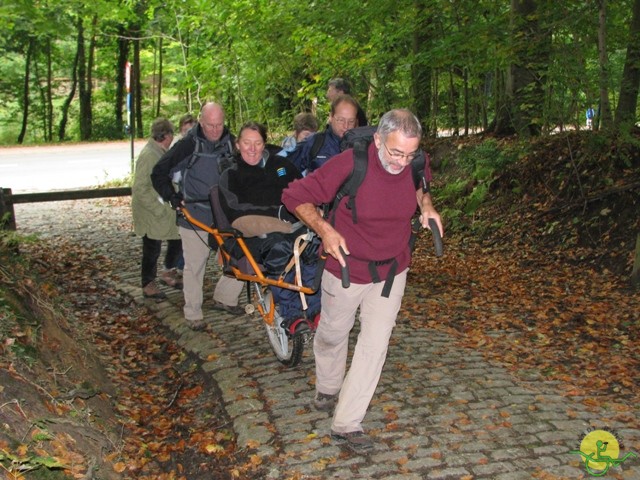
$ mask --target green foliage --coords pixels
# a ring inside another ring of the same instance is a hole
[[[467,197],[464,211],[468,215],[473,215],[480,206],[481,206],[485,199],[488,189],[488,183],[482,183],[475,186],[470,195]]]
[[[54,131],[61,120],[59,106],[70,90],[78,21],[85,25],[85,63],[88,57],[93,18],[97,18],[95,61],[93,68],[93,136],[97,139],[123,138],[115,114],[126,106],[115,104],[117,80],[124,75],[116,69],[119,42],[139,36],[143,124],[148,125],[155,115],[158,89],[162,89],[160,114],[172,118],[197,110],[207,98],[224,103],[232,130],[250,118],[267,123],[271,131],[290,131],[292,117],[301,110],[314,110],[323,123],[329,110],[324,96],[328,79],[339,75],[351,81],[354,94],[372,119],[394,107],[414,106],[416,92],[428,90],[429,102],[420,104],[429,112],[416,112],[433,133],[444,128],[463,134],[487,128],[505,95],[506,71],[520,52],[532,46],[528,39],[511,33],[509,21],[538,21],[543,32],[550,32],[543,56],[530,51],[531,59],[549,62],[535,67],[545,75],[523,89],[524,98],[514,111],[547,133],[558,127],[583,125],[586,105],[595,105],[599,90],[597,39],[598,3],[573,0],[553,4],[530,18],[519,18],[509,1],[471,0],[418,0],[399,5],[383,0],[302,3],[291,0],[221,0],[212,4],[203,0],[128,2],[93,1],[90,8],[76,0],[61,2],[16,2],[0,9],[4,27],[0,39],[4,54],[0,66],[0,123],[3,127],[0,143],[14,143],[21,126],[24,103],[23,92],[28,48],[32,44],[27,142],[41,142],[45,138],[47,66],[51,60]],[[631,9],[627,0],[607,3],[609,88],[613,105],[620,84]],[[76,90],[68,124],[68,139],[77,140],[78,94]],[[133,44],[129,40],[129,62],[133,62]],[[162,85],[158,73],[162,56]],[[538,101],[538,85],[545,101]]]
[[[64,474],[60,471],[66,467],[53,457],[49,456],[46,457],[30,453],[22,454],[13,454],[3,449],[0,452],[0,465],[9,473],[15,475],[22,475],[26,473],[31,473],[30,478],[48,479],[65,478]],[[39,442],[43,440],[51,440],[52,438],[48,435],[41,439],[34,439],[34,442]]]
[[[500,147],[497,141],[493,139],[488,139],[476,146],[468,147],[461,150],[458,159],[458,164],[469,174],[475,179],[481,181],[489,180],[495,172],[503,169],[508,165],[517,159],[515,150],[506,150]]]
[[[506,147],[498,143],[495,139],[489,138],[481,143],[459,149],[457,158],[449,160],[452,164],[449,168],[456,166],[460,169],[459,174],[454,178],[447,181],[443,187],[436,192],[437,203],[448,206],[444,209],[443,217],[447,218],[448,228],[457,229],[463,227],[469,218],[473,219],[477,211],[487,199],[491,185],[496,176],[518,159],[519,151],[522,156],[527,150],[527,144],[514,145]],[[474,223],[474,229],[486,228],[486,225]],[[518,185],[514,185],[513,189],[518,190]]]
[[[107,188],[128,187],[132,186],[133,182],[133,174],[130,174],[123,178],[117,179],[112,179],[102,183],[99,188]]]

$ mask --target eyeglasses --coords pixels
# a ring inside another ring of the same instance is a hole
[[[337,123],[341,125],[344,125],[348,127],[354,127],[356,124],[356,119],[349,119],[337,117],[334,117],[333,120]]]
[[[383,143],[386,151],[390,157],[394,160],[399,161],[404,161],[406,158],[407,163],[411,163],[419,154],[420,152],[419,150],[415,152],[408,154],[397,152],[393,152],[389,150],[385,143]]]

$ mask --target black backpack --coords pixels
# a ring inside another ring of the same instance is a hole
[[[358,189],[364,180],[368,166],[368,148],[373,138],[373,134],[377,131],[377,126],[365,126],[351,129],[344,134],[340,144],[341,152],[352,147],[354,151],[354,168],[348,177],[339,189],[333,201],[328,207],[326,216],[331,215],[330,221],[333,224],[336,209],[341,199],[348,195],[349,198],[346,205],[351,211],[353,223],[357,224],[357,213],[355,200]],[[429,186],[425,176],[425,167],[427,163],[427,154],[421,150],[411,164],[413,178],[416,189],[421,186],[425,193],[429,191]]]

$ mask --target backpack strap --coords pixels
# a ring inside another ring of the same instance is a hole
[[[430,190],[430,186],[426,179],[425,172],[426,165],[426,161],[428,154],[420,149],[420,154],[411,162],[412,174],[413,179],[416,189],[421,187],[423,193],[428,193]]]
[[[366,175],[368,164],[368,157],[367,152],[370,141],[359,140],[354,144],[353,149],[354,166],[349,176],[339,189],[337,194],[330,207],[332,213],[331,224],[335,224],[335,216],[336,210],[341,199],[348,195],[347,208],[351,210],[353,223],[357,224],[356,194]]]
[[[201,151],[202,147],[202,143],[201,139],[199,139],[197,135],[194,135],[195,147],[193,152],[186,166],[186,170],[188,170],[192,168],[199,158],[199,155],[198,155]]]
[[[313,142],[312,146],[309,153],[309,162],[311,163],[317,156],[317,155],[324,144],[325,140],[325,132],[319,132],[314,135]]]

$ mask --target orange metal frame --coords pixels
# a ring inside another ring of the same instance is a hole
[[[215,239],[219,247],[219,252],[223,257],[223,262],[228,265],[235,278],[242,281],[255,282],[262,285],[271,286],[292,290],[310,295],[316,293],[311,287],[301,286],[284,281],[283,276],[276,279],[269,278],[264,275],[244,241],[241,233],[235,230],[220,230],[204,224],[193,217],[191,215],[185,207],[181,207],[179,211],[185,218],[188,222],[212,235]],[[237,267],[231,264],[232,257],[225,247],[224,242],[228,238],[232,238],[236,240],[243,253],[250,265],[254,273],[252,274],[243,272]],[[269,312],[265,312],[260,304],[258,308],[265,322],[272,326],[275,308],[272,302]]]

